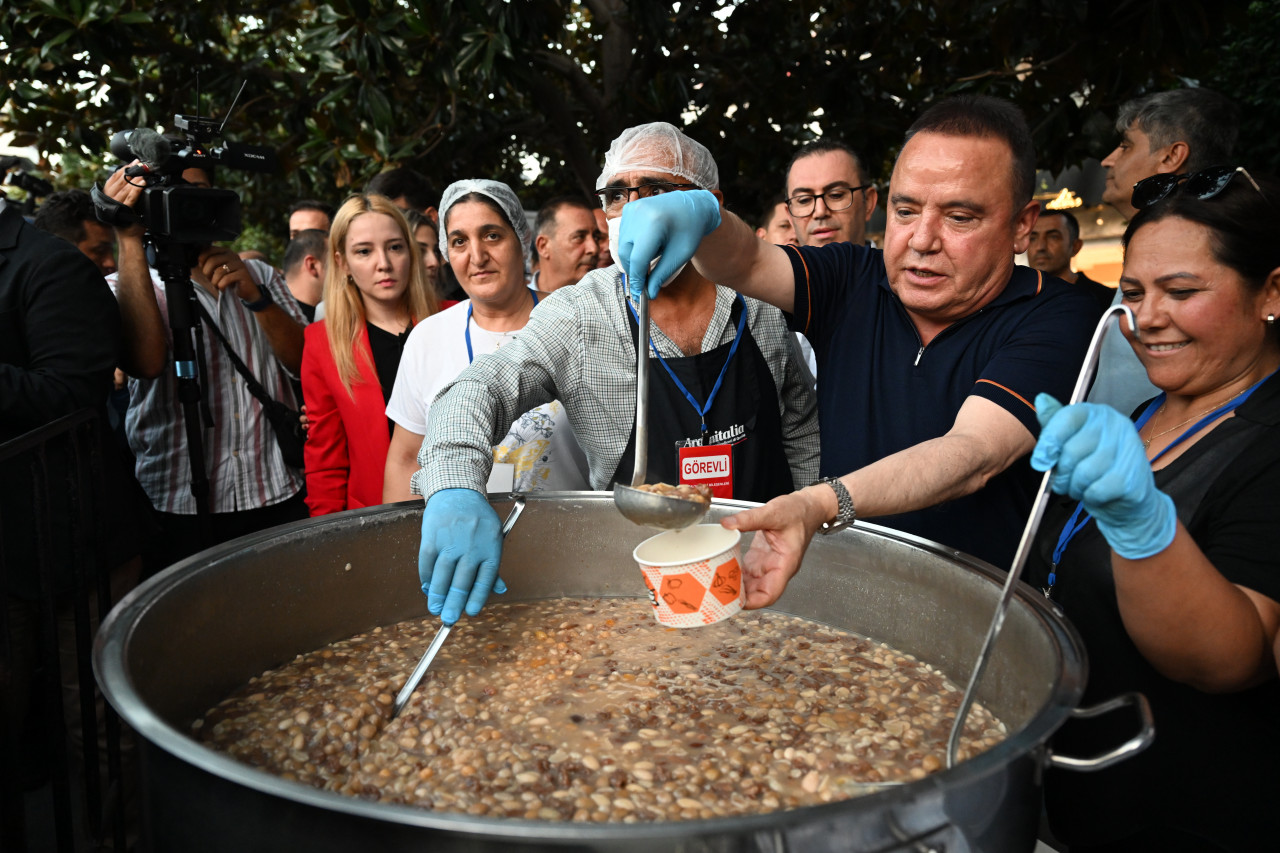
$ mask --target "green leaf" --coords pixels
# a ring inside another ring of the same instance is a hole
[[[363,92],[376,127],[389,127],[392,123],[392,109],[390,101],[382,90],[373,86],[364,86]]]
[[[40,51],[40,58],[45,58],[52,49],[64,43],[75,34],[75,30],[64,30],[42,45]]]
[[[18,98],[27,102],[35,102],[41,100],[43,96],[42,92],[23,80],[15,80],[13,85],[14,91]]]

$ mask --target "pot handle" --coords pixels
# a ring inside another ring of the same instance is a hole
[[[1050,765],[1065,769],[1088,772],[1107,768],[1140,752],[1150,745],[1155,735],[1154,721],[1149,703],[1143,694],[1134,692],[1123,694],[1092,708],[1071,709],[1070,716],[1079,719],[1096,717],[1125,706],[1135,706],[1141,721],[1141,728],[1138,734],[1113,750],[1091,758],[1078,758],[1054,754],[1050,749],[1047,753],[1047,761]]]

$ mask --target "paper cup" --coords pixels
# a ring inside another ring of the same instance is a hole
[[[633,556],[641,571],[648,589],[656,620],[663,625],[680,628],[696,627],[717,623],[741,611],[744,598],[740,560],[740,532],[726,529],[718,524],[705,524],[662,533],[644,541],[634,549]]]

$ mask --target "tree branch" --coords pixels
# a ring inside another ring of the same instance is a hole
[[[1079,46],[1079,42],[1074,42],[1063,51],[1050,59],[1034,64],[1024,68],[1015,66],[1013,69],[989,70],[980,73],[957,78],[955,82],[971,82],[992,77],[1001,78],[1025,76],[1050,67],[1069,56]]]

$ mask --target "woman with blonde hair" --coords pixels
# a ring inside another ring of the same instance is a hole
[[[385,465],[392,426],[385,413],[408,334],[417,322],[435,313],[438,307],[435,291],[428,283],[421,255],[403,213],[386,197],[368,194],[349,197],[336,214],[330,234],[331,257],[324,285],[325,319],[306,327],[302,367],[302,385],[311,427],[305,449],[307,504],[313,516],[381,503]]]

